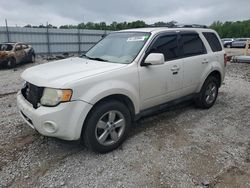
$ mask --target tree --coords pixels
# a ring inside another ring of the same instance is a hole
[[[246,20],[244,21],[228,22],[224,22],[216,21],[211,24],[210,27],[211,28],[217,31],[220,36],[220,37],[225,38],[237,38],[246,37],[246,38],[250,37],[250,20]]]

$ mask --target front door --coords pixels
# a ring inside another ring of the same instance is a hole
[[[178,33],[171,33],[158,36],[150,46],[146,54],[155,53],[160,53],[164,54],[165,59],[165,63],[161,65],[157,65],[141,66],[139,67],[140,87],[141,110],[145,109],[167,102],[176,98],[180,95],[180,91],[182,87],[182,60],[179,59],[178,37]]]

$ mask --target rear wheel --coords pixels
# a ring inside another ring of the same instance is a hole
[[[196,105],[201,108],[207,109],[213,106],[217,98],[218,94],[219,82],[215,77],[211,76],[209,77],[208,77],[204,83],[200,92],[195,100]]]
[[[87,147],[95,152],[102,153],[110,152],[120,146],[126,138],[130,128],[131,124],[131,116],[129,111],[126,106],[122,103],[114,100],[115,101],[109,101],[103,102],[94,107],[94,109],[90,113],[86,121],[85,127],[82,134],[83,139],[84,143]]]

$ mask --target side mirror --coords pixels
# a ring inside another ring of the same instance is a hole
[[[145,66],[148,65],[160,65],[165,63],[165,59],[163,54],[161,53],[152,53],[148,55],[145,60],[143,64],[141,64]]]

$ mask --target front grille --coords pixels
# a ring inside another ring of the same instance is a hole
[[[40,103],[40,99],[41,99],[43,92],[44,87],[43,89],[43,87],[39,87],[27,82],[26,82],[25,86],[22,88],[21,92],[24,98],[33,105],[33,106],[36,110],[38,107],[38,103]]]

